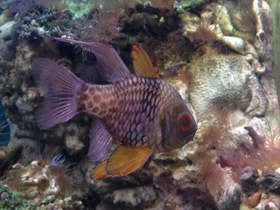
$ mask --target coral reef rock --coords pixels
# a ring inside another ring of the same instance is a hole
[[[239,109],[251,116],[262,116],[265,112],[267,108],[267,99],[263,89],[251,66],[243,56],[233,53],[224,54],[220,53],[217,48],[209,45],[205,45],[197,50],[196,54],[193,56],[189,66],[192,77],[189,87],[190,102],[192,103],[196,112],[198,118],[202,121],[207,118],[218,109],[227,111],[228,110],[232,110]]]

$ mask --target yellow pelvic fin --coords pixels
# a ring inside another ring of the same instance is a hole
[[[96,168],[94,174],[92,176],[93,179],[103,179],[108,178],[108,175],[107,177],[105,169],[107,162],[107,160],[105,160],[99,164]]]
[[[97,166],[93,175],[92,176],[93,179],[103,179],[107,178],[111,176],[122,176],[127,175],[135,171],[143,166],[152,153],[152,149],[151,148],[146,146],[138,147],[131,147],[120,145],[109,158],[101,163]]]
[[[131,147],[120,145],[114,152],[108,160],[107,163],[106,169],[107,175],[119,176],[123,176],[131,173],[142,167],[147,160],[150,156],[152,152],[152,148],[144,146],[140,147]]]
[[[159,74],[156,71],[148,55],[145,51],[140,45],[136,44],[134,45],[133,46],[132,54],[133,56],[133,61],[134,69],[137,74],[142,76],[155,78],[159,78]]]

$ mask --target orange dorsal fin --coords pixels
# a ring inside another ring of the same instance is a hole
[[[109,158],[101,163],[97,166],[92,178],[97,179],[103,179],[112,176],[122,176],[127,175],[135,171],[143,166],[144,164],[148,159],[152,153],[152,149],[149,147],[144,146],[142,147],[131,147],[120,145]]]
[[[140,45],[136,44],[134,45],[133,46],[132,54],[133,56],[133,61],[134,69],[137,74],[142,76],[155,78],[159,78],[159,74],[156,71],[148,55],[145,51]]]
[[[106,174],[105,168],[107,163],[107,160],[105,160],[99,164],[95,169],[95,171],[93,175],[92,176],[93,179],[104,179],[109,177]]]

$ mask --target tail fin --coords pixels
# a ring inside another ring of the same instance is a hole
[[[37,58],[33,63],[32,70],[33,68],[33,78],[37,86],[39,86],[44,92],[44,100],[35,113],[35,117],[39,128],[43,130],[50,128],[59,123],[65,122],[74,116],[78,111],[79,102],[80,98],[80,92],[84,83],[84,82],[75,76],[71,71],[66,68],[60,66],[56,63],[48,59],[44,58]]]

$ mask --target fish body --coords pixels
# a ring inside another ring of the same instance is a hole
[[[169,150],[181,147],[189,141],[195,134],[197,127],[196,123],[190,111],[178,92],[171,86],[163,80],[158,77],[153,68],[150,61],[144,51],[138,45],[135,49],[134,54],[135,61],[134,63],[135,69],[143,75],[149,68],[149,77],[131,74],[113,48],[97,43],[89,43],[70,40],[72,42],[89,47],[90,51],[96,56],[100,66],[105,70],[105,77],[111,84],[103,85],[88,84],[78,78],[69,70],[48,59],[40,58],[36,59],[33,64],[33,77],[36,83],[44,92],[44,100],[36,112],[35,116],[39,127],[44,130],[54,126],[55,125],[67,121],[79,112],[87,112],[98,117],[91,125],[90,134],[90,146],[88,156],[93,161],[103,161],[97,168],[93,178],[105,178],[111,176],[120,176],[128,174],[136,170],[141,167],[152,153]],[[105,160],[107,152],[113,140],[119,141],[121,144],[111,156]],[[57,38],[55,40],[70,42]]]
[[[81,111],[85,111],[101,118],[109,132],[112,134],[113,139],[117,140],[121,143],[128,146],[149,146],[155,151],[164,151],[164,145],[162,141],[161,121],[160,116],[166,106],[177,101],[182,100],[177,91],[173,89],[170,85],[163,80],[156,78],[150,78],[138,76],[131,76],[122,79],[119,81],[111,85],[97,85],[85,84],[81,96],[80,107]]]

